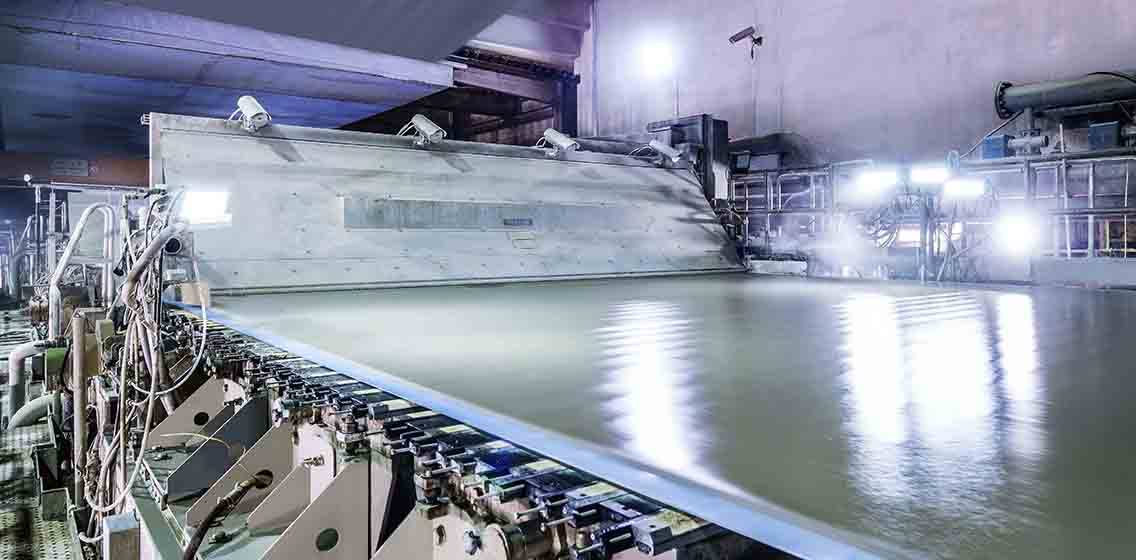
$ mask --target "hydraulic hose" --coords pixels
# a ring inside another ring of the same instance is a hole
[[[267,488],[272,482],[270,475],[258,474],[253,477],[240,482],[235,489],[218,500],[217,504],[209,511],[194,533],[182,556],[182,560],[194,560],[208,530],[215,522],[238,504],[252,488],[262,489]]]

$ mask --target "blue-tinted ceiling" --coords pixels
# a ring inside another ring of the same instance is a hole
[[[152,111],[227,117],[240,94],[255,94],[281,123],[335,127],[402,105],[452,85],[452,69],[445,65],[251,29],[230,24],[95,0],[12,0],[0,6],[0,133],[5,150],[97,155],[146,153],[145,134],[137,125],[139,114]]]
[[[18,152],[45,152],[88,156],[105,155],[144,155],[148,152],[146,130],[140,123],[140,115],[149,112],[165,112],[225,118],[231,113],[239,96],[248,93],[255,95],[278,123],[317,127],[337,127],[392,108],[386,105],[304,97],[252,90],[227,88],[13,65],[0,65],[0,106],[6,150]]]

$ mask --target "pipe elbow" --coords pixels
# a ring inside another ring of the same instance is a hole
[[[162,230],[147,246],[141,255],[128,272],[120,294],[120,299],[129,306],[131,302],[130,298],[144,270],[157,258],[165,244],[174,236],[186,230],[186,224],[182,222],[175,222]]]
[[[41,396],[27,403],[14,412],[9,421],[7,429],[10,429],[31,426],[49,415],[54,404],[58,398],[58,392],[53,392]]]
[[[8,369],[9,373],[8,382],[7,409],[14,417],[9,423],[10,428],[15,422],[15,413],[24,408],[26,395],[25,388],[24,361],[29,357],[43,353],[49,346],[43,341],[30,341],[19,345],[12,350],[8,357]]]
[[[18,382],[22,384],[23,373],[24,369],[24,360],[30,357],[43,353],[47,349],[47,345],[42,341],[29,341],[15,347],[10,353],[8,357],[9,381],[9,385],[13,385]]]

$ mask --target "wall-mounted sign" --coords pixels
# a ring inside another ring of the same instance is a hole
[[[89,161],[85,159],[76,159],[56,158],[51,160],[50,169],[50,176],[88,177],[90,173]]]

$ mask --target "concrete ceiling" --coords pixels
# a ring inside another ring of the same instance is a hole
[[[226,88],[187,83],[133,78],[17,65],[0,65],[0,97],[5,149],[14,152],[42,152],[89,157],[109,155],[145,155],[148,151],[146,128],[140,125],[140,115],[149,112],[166,112],[225,118],[233,111],[237,97],[252,92],[270,112],[276,122],[305,126],[334,128],[391,108],[392,104],[365,103],[304,97],[254,90]]]
[[[580,53],[584,33],[590,28],[592,0],[520,0],[507,12],[479,33],[468,42],[469,46],[487,49],[572,70],[576,59]]]
[[[413,101],[453,85],[449,66],[137,7],[90,0],[11,0],[0,7],[0,134],[5,150],[38,151],[81,155],[146,154],[145,131],[136,126],[141,112],[156,111],[228,117],[239,94],[255,94],[280,123],[336,127]]]
[[[453,67],[438,62],[465,43],[571,68],[589,23],[590,0],[341,0],[332,11],[323,3],[300,0],[252,0],[245,2],[158,0],[7,0],[0,5],[0,149],[81,155],[146,154],[146,136],[137,119],[141,113],[153,111],[227,117],[240,94],[256,94],[277,122],[334,128],[414,101],[453,86]]]
[[[192,0],[123,0],[124,4],[179,14],[276,33],[377,52],[429,61],[441,60],[479,33],[516,4],[519,0],[336,0],[332,10],[328,3],[308,0]]]

